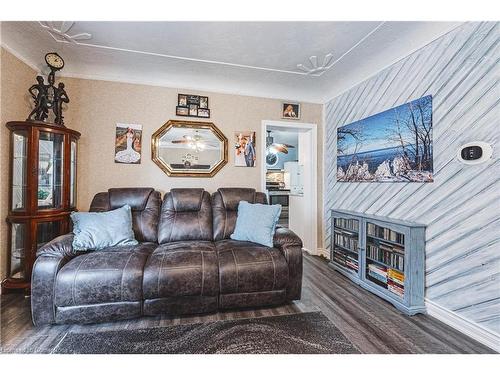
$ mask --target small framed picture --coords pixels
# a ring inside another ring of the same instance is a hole
[[[176,107],[176,115],[179,116],[197,117],[206,118],[210,118],[209,99],[207,96],[203,96],[187,94],[178,94],[178,103]]]
[[[199,108],[208,109],[208,97],[204,96],[200,96],[199,101]]]
[[[179,116],[189,116],[189,109],[190,108],[186,107],[177,106],[176,109],[176,115]]]
[[[234,165],[238,167],[255,167],[256,155],[256,133],[253,131],[236,131],[234,134],[235,147],[234,152]]]
[[[183,94],[178,94],[178,106],[183,107],[187,107],[187,95]]]
[[[282,118],[285,119],[300,119],[300,104],[298,103],[283,103],[282,106]]]
[[[203,108],[199,108],[198,111],[198,117],[210,118],[210,110],[208,109]]]
[[[197,95],[188,95],[187,98],[187,104],[192,105],[196,105],[198,106],[200,101],[200,97]]]
[[[115,146],[115,163],[128,164],[141,164],[142,125],[117,123],[116,125]]]
[[[189,116],[198,116],[198,105],[194,104],[190,104],[189,107]]]

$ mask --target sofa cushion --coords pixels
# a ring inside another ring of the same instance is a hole
[[[235,228],[236,223],[238,206],[240,201],[246,201],[250,203],[258,203],[267,204],[267,199],[265,193],[256,192],[255,189],[247,188],[219,188],[217,192],[213,193],[212,198],[213,224],[213,236],[215,241],[226,239],[229,239]]]
[[[132,219],[135,238],[140,242],[157,242],[157,236],[158,224],[161,202],[161,197],[159,192],[151,188],[113,188],[105,192],[97,193],[92,200],[89,211],[94,212],[102,212],[111,210],[122,206],[126,204],[130,206],[132,210]]]
[[[110,211],[102,212],[73,212],[70,214],[73,224],[73,230],[74,236],[72,245],[74,250],[78,251],[85,250],[99,250],[108,247],[114,246],[137,245],[138,243],[135,239],[132,227],[132,218],[130,206],[127,205]]]
[[[106,248],[97,252],[91,252],[75,257],[61,268],[57,275],[55,290],[55,305],[60,307],[104,303],[131,301],[142,301],[142,288],[143,270],[148,257],[152,252],[156,245],[152,243],[143,243],[135,246],[125,246]]]
[[[160,220],[158,230],[158,242],[161,244],[172,242],[189,240],[208,241],[212,240],[212,209],[209,193],[201,189],[173,189],[165,195],[161,209]]]
[[[215,243],[218,255],[219,274],[220,284],[220,293],[223,294],[280,290],[286,287],[288,280],[288,270],[287,263],[282,253],[277,249],[264,246],[250,242],[231,240],[222,240]]]
[[[157,247],[147,261],[144,271],[143,291],[144,299],[151,299],[178,296],[214,296],[218,294],[218,279],[217,258],[214,243],[209,241],[180,241],[161,245]]]
[[[251,204],[245,201],[240,201],[238,208],[237,220],[233,234],[230,235],[230,238],[236,240],[254,242],[269,247],[273,247],[273,238],[276,226],[280,216],[281,210],[281,205]]]

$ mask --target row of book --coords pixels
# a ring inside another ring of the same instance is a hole
[[[393,293],[397,295],[402,298],[404,297],[404,287],[390,280],[389,280],[387,285],[387,289]]]
[[[390,280],[402,286],[404,286],[404,282],[405,278],[404,273],[401,272],[397,270],[389,268],[387,271],[387,276],[388,280]]]
[[[387,228],[378,226],[372,223],[367,223],[367,233],[368,235],[387,240],[398,243],[404,246],[404,234],[399,233],[391,230]]]
[[[346,266],[351,269],[357,272],[358,272],[359,268],[358,260],[356,259],[352,256],[351,255],[347,255],[346,258]]]
[[[368,275],[373,278],[385,284],[387,284],[387,270],[385,267],[374,264],[368,264]]]
[[[394,293],[403,298],[404,294],[404,275],[403,273],[393,269],[384,267],[376,264],[368,264],[368,276],[375,280],[376,280],[385,285],[388,290]]]
[[[355,252],[359,251],[358,250],[358,238],[341,233],[334,232],[334,238],[335,244]]]
[[[404,270],[404,249],[396,247],[392,247],[381,243],[378,245],[368,243],[367,246],[367,256],[372,259],[386,264],[391,267],[395,268],[402,271]]]
[[[345,267],[353,270],[357,272],[358,272],[359,268],[358,260],[353,256],[349,254],[349,255],[343,252],[338,250],[334,250],[333,256],[333,260],[337,263]]]
[[[359,221],[354,219],[335,218],[335,226],[341,228],[354,231],[359,231]]]

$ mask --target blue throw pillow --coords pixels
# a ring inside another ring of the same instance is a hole
[[[114,246],[137,245],[132,227],[132,217],[131,208],[128,204],[122,207],[111,211],[103,212],[72,212],[70,216],[73,222],[73,231],[74,235],[73,244],[73,249],[77,251],[90,250],[99,250],[107,247]]]
[[[235,240],[248,241],[264,245],[264,246],[273,247],[273,239],[276,227],[281,211],[281,205],[251,204],[245,201],[240,201],[238,207],[238,211],[235,229],[233,234],[231,234],[230,238]]]

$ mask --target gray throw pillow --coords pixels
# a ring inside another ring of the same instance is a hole
[[[74,235],[73,244],[73,249],[77,251],[92,250],[100,250],[107,247],[116,246],[136,245],[138,243],[135,239],[132,227],[132,215],[130,205],[127,205],[111,211],[103,212],[72,212],[70,216],[73,222],[73,231]]]

